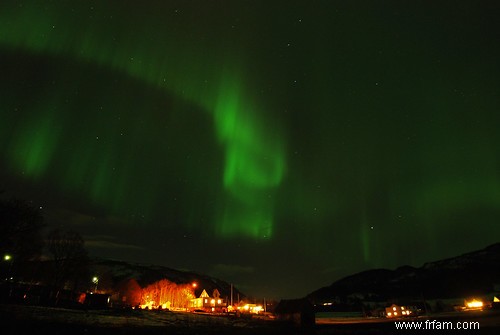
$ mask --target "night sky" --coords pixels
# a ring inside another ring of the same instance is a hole
[[[212,275],[233,283],[249,296],[276,298],[297,298],[357,271],[413,265],[470,252],[500,240],[500,2],[492,1],[114,1],[0,1],[0,189],[3,197],[25,198],[41,209],[48,226],[80,231],[91,256],[158,265]]]

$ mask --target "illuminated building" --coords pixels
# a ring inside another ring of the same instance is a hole
[[[213,290],[212,296],[211,297],[204,288],[199,297],[191,300],[190,308],[194,310],[203,310],[209,312],[222,312],[226,310],[227,304],[225,300],[221,298],[218,290],[216,289]]]

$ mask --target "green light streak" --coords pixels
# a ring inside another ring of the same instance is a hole
[[[272,198],[277,187],[281,183],[284,173],[285,162],[283,145],[278,136],[272,136],[262,123],[263,119],[256,119],[255,107],[250,101],[243,99],[240,80],[234,78],[234,71],[232,76],[228,74],[222,81],[215,110],[216,131],[220,142],[225,146],[224,186],[236,205],[226,208],[223,215],[218,224],[218,231],[223,236],[232,236],[243,230],[247,236],[260,237],[271,237],[272,231],[273,213]]]
[[[259,103],[249,87],[244,87],[241,72],[242,65],[236,65],[238,50],[234,50],[228,55],[224,47],[208,46],[206,42],[193,41],[189,43],[163,34],[156,35],[156,30],[141,31],[125,19],[107,24],[108,9],[103,8],[86,18],[36,2],[25,4],[23,8],[6,5],[0,14],[0,45],[11,49],[71,58],[105,67],[128,75],[150,85],[174,94],[208,112],[214,119],[216,137],[224,148],[225,156],[223,175],[222,213],[217,214],[215,232],[218,237],[240,236],[257,238],[270,237],[272,233],[274,204],[272,199],[283,178],[285,167],[285,152],[282,134],[277,126],[268,127],[267,123],[272,121],[265,118],[265,106]],[[75,141],[75,152],[66,154],[67,162],[57,161],[69,168],[62,176],[61,188],[86,193],[94,202],[115,208],[127,208],[122,192],[129,192],[133,189],[144,188],[146,193],[137,200],[142,208],[150,207],[159,188],[152,185],[148,188],[141,183],[126,187],[126,181],[134,171],[131,160],[109,158],[112,152],[119,150],[115,145],[100,149],[96,144]],[[40,112],[42,121],[27,127],[11,146],[13,164],[35,177],[40,177],[54,161],[53,157],[60,139],[52,130],[52,121]],[[85,129],[101,133],[99,126],[85,125]],[[118,174],[112,171],[117,165],[122,169]],[[147,130],[138,134],[140,141]],[[76,136],[67,133],[66,138]]]
[[[36,118],[32,120],[26,121],[26,123],[18,133],[11,148],[10,153],[11,161],[14,169],[18,169],[28,176],[33,178],[37,178],[42,176],[50,166],[51,160],[55,152],[59,136],[57,128],[52,118],[46,117],[41,119]]]

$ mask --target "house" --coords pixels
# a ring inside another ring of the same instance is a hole
[[[393,304],[390,306],[385,308],[385,311],[386,317],[391,318],[396,318],[408,316],[413,313],[410,308],[404,306],[400,306],[395,304]]]
[[[315,313],[313,304],[308,300],[304,298],[300,299],[281,300],[276,307],[274,313],[276,315],[276,319],[279,320],[293,323],[294,325],[303,327],[308,326],[313,326],[315,323]]]
[[[209,312],[222,312],[227,310],[227,304],[225,300],[220,297],[220,292],[216,289],[213,290],[212,297],[207,293],[204,288],[198,298],[191,299],[190,308],[193,310],[203,310]]]
[[[260,314],[258,313],[264,312],[263,306],[251,303],[241,303],[240,306],[237,307],[237,310],[241,313]]]

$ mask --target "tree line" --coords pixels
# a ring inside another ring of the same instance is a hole
[[[50,296],[56,304],[63,289],[75,292],[83,286],[88,285],[89,271],[89,259],[83,238],[78,232],[71,230],[64,230],[60,228],[52,228],[44,235],[44,230],[47,226],[40,208],[36,208],[26,200],[16,199],[0,199],[0,252],[2,256],[2,287],[10,286],[12,292],[12,286],[21,282],[25,283],[29,281],[39,284],[42,279],[44,285],[50,287]],[[44,276],[40,275],[41,264],[45,264]]]

